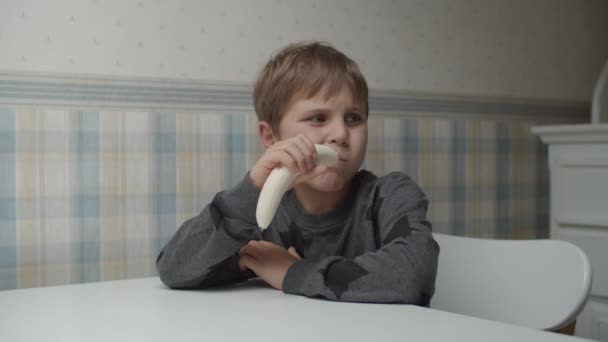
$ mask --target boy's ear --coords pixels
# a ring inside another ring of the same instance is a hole
[[[270,147],[276,141],[271,125],[264,121],[260,121],[258,126],[259,134],[262,143],[266,149]]]

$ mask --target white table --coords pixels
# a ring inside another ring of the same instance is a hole
[[[139,279],[6,291],[0,292],[0,341],[75,341],[239,341],[279,341],[283,342],[360,341],[370,342],[413,341],[573,341],[579,339],[554,333],[545,332],[409,305],[341,303],[284,294],[264,286],[258,282],[212,290],[184,291],[166,289],[157,278]]]

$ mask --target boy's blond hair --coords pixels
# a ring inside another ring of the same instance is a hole
[[[316,42],[290,44],[277,53],[265,66],[258,75],[254,85],[253,97],[254,107],[259,120],[267,122],[271,127],[274,133],[278,135],[278,126],[283,115],[296,100],[313,98],[322,90],[326,100],[335,95],[345,86],[350,90],[353,97],[353,101],[359,105],[364,106],[363,110],[368,114],[368,86],[356,63],[345,55],[327,43]]]

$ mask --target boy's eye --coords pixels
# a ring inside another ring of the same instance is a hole
[[[315,115],[309,118],[310,121],[314,123],[321,123],[325,121],[325,117],[323,115],[319,114],[317,115]]]
[[[362,116],[360,114],[356,113],[350,113],[346,115],[345,120],[348,123],[357,123],[363,120]]]

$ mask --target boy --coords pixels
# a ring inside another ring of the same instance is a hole
[[[199,215],[185,222],[164,248],[156,261],[161,280],[170,288],[202,288],[241,281],[256,275],[275,288],[287,293],[345,301],[407,303],[428,306],[433,295],[439,248],[431,233],[431,224],[425,219],[428,202],[420,188],[406,175],[397,172],[378,178],[370,172],[359,169],[364,158],[367,142],[368,96],[367,84],[356,63],[329,45],[315,42],[289,45],[272,58],[258,76],[254,89],[254,106],[259,119],[259,135],[266,150],[240,183],[233,188],[218,193]],[[260,190],[272,169],[282,165],[299,174],[292,189],[286,193],[269,228],[262,232],[256,223],[255,211]],[[315,165],[315,143],[328,145],[338,153],[340,163],[335,167]]]

